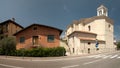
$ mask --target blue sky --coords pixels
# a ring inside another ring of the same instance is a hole
[[[68,24],[69,25],[74,20],[78,20],[82,18],[86,18],[94,16],[98,15],[96,13],[96,8],[102,4],[106,6],[108,8],[109,14],[108,14],[110,18],[114,20],[114,25],[115,29],[114,33],[117,40],[120,40],[120,4],[120,0],[0,0],[0,22],[10,19],[14,17],[16,22],[25,27],[33,23],[35,23],[47,25],[59,28],[63,30],[65,30]]]

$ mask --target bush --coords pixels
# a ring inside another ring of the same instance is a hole
[[[1,49],[0,47],[0,55],[5,55],[16,56],[20,56],[33,57],[48,57],[61,56],[65,56],[65,54],[66,52],[64,47],[48,48],[44,48],[40,47],[41,48],[35,48],[27,50],[23,49],[17,50],[14,49],[13,45],[10,44],[8,45],[7,43],[6,45],[6,42],[3,42],[2,45],[4,43],[4,45]],[[9,47],[9,45],[10,45],[13,47]],[[11,42],[10,39],[9,42]],[[7,51],[7,55],[6,53]],[[7,39],[7,41],[8,41],[8,40]],[[3,49],[2,50],[2,48],[3,48]],[[8,49],[7,50],[7,48],[8,48]],[[14,50],[11,50],[12,49]]]
[[[49,57],[60,56],[64,56],[66,52],[65,50],[66,49],[62,47],[50,48],[43,48],[39,47],[41,48],[36,48],[28,50],[22,50],[24,49],[18,50],[17,50],[14,52],[16,53],[11,55],[17,56],[21,56],[34,57]]]
[[[14,55],[12,56],[23,56],[24,55],[23,52],[24,54],[23,50],[16,50]]]
[[[120,42],[118,42],[117,45],[117,50],[120,50]]]

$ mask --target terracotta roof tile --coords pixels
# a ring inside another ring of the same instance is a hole
[[[15,35],[31,27],[35,25],[42,26],[50,28],[55,29],[61,32],[59,33],[61,34],[63,30],[53,27],[45,25],[39,24],[32,24],[30,25],[22,30],[21,30],[14,34]]]
[[[78,39],[82,40],[91,41],[96,41],[96,38],[88,38],[81,37]],[[100,42],[106,42],[103,40],[97,40]]]

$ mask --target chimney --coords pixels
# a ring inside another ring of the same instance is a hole
[[[15,18],[10,19],[13,21],[15,21]]]

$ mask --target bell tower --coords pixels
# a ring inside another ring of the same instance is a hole
[[[97,9],[97,16],[108,16],[108,10],[104,5],[100,5]]]

